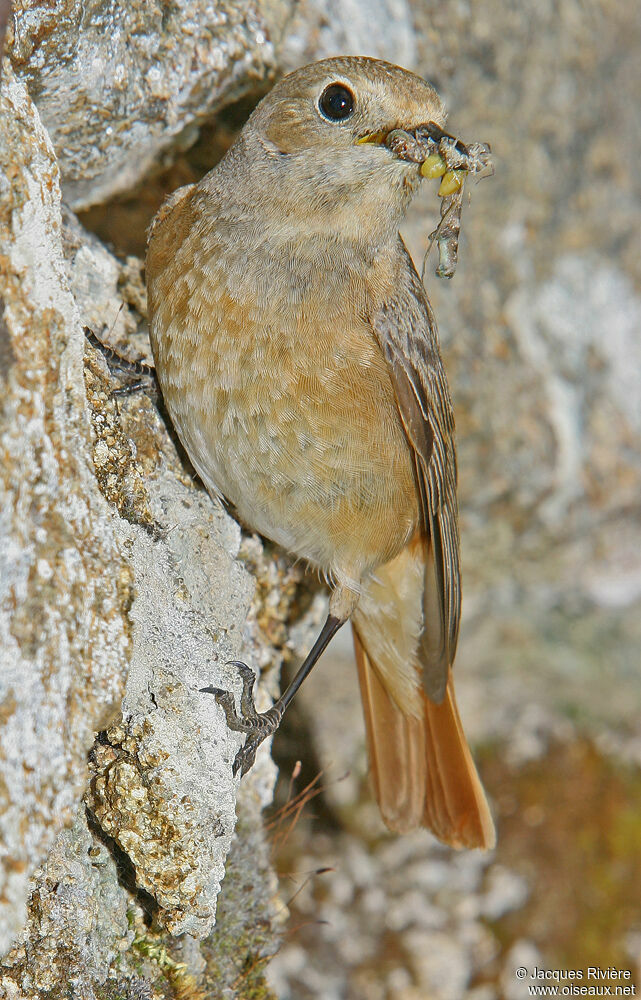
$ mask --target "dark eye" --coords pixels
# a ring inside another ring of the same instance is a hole
[[[328,85],[320,96],[318,104],[320,110],[324,117],[330,121],[337,122],[347,119],[352,113],[354,109],[354,96],[350,90],[342,84],[336,83]]]

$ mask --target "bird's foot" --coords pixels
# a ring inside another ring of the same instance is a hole
[[[90,344],[102,353],[113,376],[124,381],[121,385],[112,392],[112,396],[119,397],[130,395],[142,391],[149,393],[153,397],[159,397],[159,386],[157,380],[155,367],[138,360],[132,360],[124,356],[108,345],[89,328],[85,325],[84,332],[86,337]],[[104,335],[107,331],[106,325],[102,331]]]
[[[234,777],[240,772],[241,778],[253,766],[258,748],[263,741],[274,733],[280,723],[283,712],[278,702],[263,714],[256,711],[253,693],[255,678],[253,671],[241,661],[230,661],[230,665],[237,666],[243,685],[240,702],[240,715],[236,709],[233,693],[213,686],[199,689],[203,692],[213,694],[217,702],[224,710],[228,727],[232,730],[246,734],[247,738],[243,747],[237,752],[232,768]]]

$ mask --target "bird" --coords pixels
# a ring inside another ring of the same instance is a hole
[[[492,815],[459,718],[452,672],[459,630],[461,593],[454,416],[433,311],[398,229],[421,182],[420,165],[397,157],[383,141],[395,129],[411,130],[428,121],[442,128],[447,113],[435,89],[421,77],[398,66],[368,57],[344,56],[324,59],[290,72],[259,102],[221,161],[197,183],[180,188],[163,204],[149,228],[146,264],[150,341],[166,410],[193,465],[211,495],[233,506],[240,521],[320,572],[330,587],[329,612],[322,630],[291,685],[266,713],[256,713],[251,694],[253,672],[242,664],[244,693],[238,713],[231,694],[212,687],[232,727],[247,734],[234,768],[248,771],[260,742],[275,731],[294,694],[340,626],[351,620],[373,788],[386,826],[399,834],[424,826],[443,842],[457,848],[491,848],[496,841]]]

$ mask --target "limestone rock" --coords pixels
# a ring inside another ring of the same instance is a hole
[[[409,0],[371,0],[367,4],[354,0],[300,0],[295,5],[278,52],[279,65],[286,72],[305,64],[325,57],[343,55],[364,55],[384,59],[410,69],[415,69],[418,51],[413,11]]]
[[[4,951],[24,922],[29,875],[46,855],[62,826],[72,822],[86,782],[85,756],[96,730],[105,725],[120,705],[132,643],[129,609],[134,595],[134,573],[124,555],[113,515],[97,488],[91,464],[91,440],[82,380],[83,341],[80,320],[70,289],[61,244],[59,174],[51,144],[22,85],[4,75],[1,94],[0,171],[1,320],[0,345],[2,391],[0,425],[3,458],[0,474],[0,650],[1,784],[0,829],[3,848],[0,948]]]
[[[170,5],[158,0],[122,4],[114,0],[67,0],[52,7],[48,2],[14,0],[8,48],[15,71],[29,88],[58,155],[66,200],[75,209],[99,202],[116,193],[128,189],[147,172],[164,150],[178,141],[189,145],[195,134],[193,125],[225,103],[249,90],[258,90],[275,71],[274,42],[279,40],[289,3],[283,0],[220,0],[215,4],[202,0]],[[191,136],[177,137],[191,127]]]

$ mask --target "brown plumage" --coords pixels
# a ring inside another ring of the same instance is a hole
[[[321,570],[331,583],[330,618],[336,626],[352,616],[374,784],[385,822],[398,831],[424,824],[453,846],[490,846],[495,842],[491,818],[457,713],[451,673],[460,619],[460,574],[453,414],[431,309],[397,229],[420,179],[419,165],[401,160],[381,144],[358,142],[363,136],[445,119],[435,90],[415,75],[380,61],[346,57],[313,64],[285,77],[259,105],[222,162],[198,184],[177,192],[153,222],[147,262],[151,338],[162,394],[182,442],[209,491],[232,502],[244,522]],[[328,88],[338,86],[339,112],[353,99],[348,115],[334,119]]]

